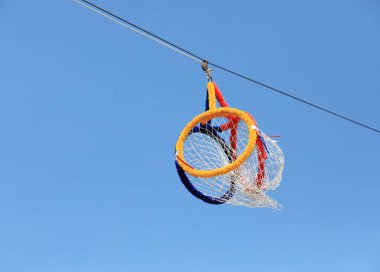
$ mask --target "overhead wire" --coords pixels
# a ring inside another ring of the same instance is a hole
[[[203,62],[200,58],[193,54],[167,41],[129,22],[122,18],[105,10],[100,7],[93,4],[85,0],[80,1],[76,0],[72,0],[75,2],[113,21],[129,29],[150,39],[160,44],[169,48],[174,51],[192,59],[199,62]],[[87,3],[87,5],[81,2]]]
[[[72,0],[75,2],[127,28],[152,40],[172,50],[189,58],[198,62],[203,62],[207,60],[157,35],[125,19],[94,4],[89,1],[85,0]],[[300,98],[276,88],[258,81],[247,76],[241,74],[225,67],[212,62],[208,61],[208,64],[214,67],[236,76],[273,91],[305,104],[352,123],[373,131],[380,134],[380,130],[372,127],[363,123],[357,121],[353,119],[330,110]]]

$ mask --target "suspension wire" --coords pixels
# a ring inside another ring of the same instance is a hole
[[[203,61],[200,58],[193,54],[167,41],[129,22],[91,3],[85,0],[81,2],[77,0],[72,0],[83,6],[109,19],[127,28],[152,40],[173,50],[178,53],[179,53],[196,61],[201,62]],[[82,2],[89,4],[88,6]]]
[[[170,49],[191,59],[202,63],[207,60],[173,43],[145,29],[102,8],[86,0],[72,0],[77,3],[109,19],[127,28],[152,40]],[[208,64],[226,72],[246,80],[283,95],[287,97],[310,106],[347,121],[373,131],[380,134],[380,130],[374,128],[345,116],[332,111],[300,98],[258,81],[217,64],[212,62],[208,62]]]
[[[220,66],[213,63],[209,62],[209,64],[214,66],[215,67],[242,78],[254,83],[271,90],[275,92],[279,93],[297,101],[298,101],[315,108],[330,114],[337,117],[345,120],[360,126],[367,129],[371,130],[375,132],[380,133],[380,130],[374,128],[357,121],[354,120],[350,118],[337,113],[317,105],[305,100],[275,88],[245,76],[228,69]]]

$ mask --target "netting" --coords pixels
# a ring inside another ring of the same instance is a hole
[[[242,155],[250,140],[249,131],[253,129],[257,134],[255,147],[246,160],[239,166],[230,172],[212,177],[202,178],[194,176],[188,174],[187,177],[194,187],[208,197],[219,200],[234,205],[243,205],[249,207],[271,207],[278,210],[281,206],[277,201],[271,198],[266,194],[268,190],[273,190],[280,185],[284,162],[284,157],[282,151],[274,141],[254,126],[249,127],[246,123],[235,117],[235,122],[231,122],[231,115],[229,118],[223,117],[219,117],[213,118],[206,123],[197,125],[192,128],[183,145],[183,154],[185,163],[195,169],[206,170],[222,169],[233,162]],[[227,124],[229,124],[228,129],[222,130]]]

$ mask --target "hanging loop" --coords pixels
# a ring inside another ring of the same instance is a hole
[[[208,67],[208,62],[207,60],[203,60],[202,62],[202,66],[201,66],[203,71],[205,71],[207,78],[207,79],[210,83],[212,81],[212,77],[211,72],[213,70]]]

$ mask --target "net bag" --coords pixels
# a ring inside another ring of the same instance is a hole
[[[278,202],[267,195],[267,191],[276,189],[280,185],[284,163],[284,156],[277,143],[259,129],[255,120],[249,113],[229,107],[217,86],[214,82],[209,82],[207,88],[206,111],[191,120],[181,133],[176,144],[176,159],[175,163],[178,174],[185,187],[196,197],[210,204],[219,204],[228,203],[234,205],[241,205],[249,207],[270,207],[278,210],[281,206]],[[221,108],[216,107],[217,100]]]

